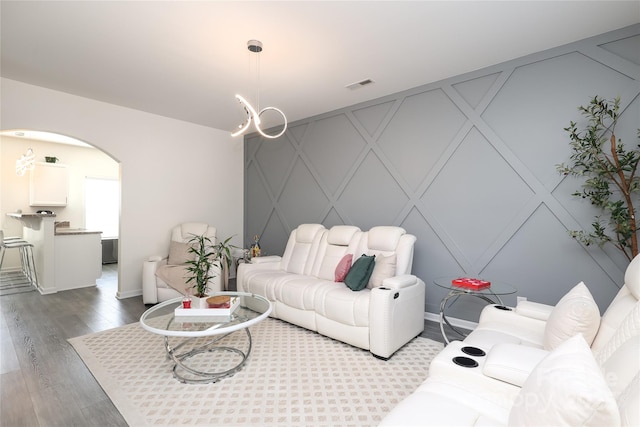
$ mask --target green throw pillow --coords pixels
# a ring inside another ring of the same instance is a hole
[[[344,279],[344,283],[353,291],[359,291],[365,288],[372,274],[375,264],[375,255],[369,256],[364,254],[355,261]]]

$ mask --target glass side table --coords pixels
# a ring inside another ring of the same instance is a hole
[[[446,309],[451,307],[460,297],[466,296],[478,298],[490,304],[504,304],[499,296],[517,293],[517,289],[512,285],[502,282],[497,282],[491,281],[491,286],[488,288],[476,290],[453,286],[452,281],[459,277],[442,277],[434,279],[434,284],[438,286],[449,290],[448,294],[443,298],[440,304],[440,327],[443,338],[447,344],[450,342],[445,332],[444,327],[445,322],[456,334],[463,338],[467,335],[451,324],[446,316]]]

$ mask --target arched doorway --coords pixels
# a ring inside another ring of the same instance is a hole
[[[0,189],[2,194],[0,202],[1,227],[5,230],[7,235],[22,235],[21,222],[6,218],[6,214],[20,210],[24,212],[34,212],[40,209],[48,209],[56,212],[56,222],[68,222],[72,229],[96,229],[96,219],[87,205],[89,199],[100,201],[100,197],[87,198],[87,186],[89,181],[99,181],[110,182],[120,192],[120,165],[118,161],[98,147],[71,137],[55,133],[16,129],[0,131],[1,175]],[[68,165],[69,188],[68,203],[64,206],[30,206],[29,189],[29,173],[19,176],[15,171],[15,162],[29,147],[33,150],[36,162],[45,162],[45,157],[56,158],[59,163]],[[109,246],[106,251],[111,251],[110,257],[104,258],[103,269],[107,274],[100,278],[98,285],[103,285],[115,294],[118,290],[119,265],[117,261],[117,242],[119,238],[119,207],[120,199],[117,195],[109,204],[118,203],[117,207],[110,206],[115,214],[115,231],[109,231],[108,235],[103,235]],[[5,260],[5,265],[9,268],[20,261],[17,254]],[[100,226],[100,231],[107,226]]]

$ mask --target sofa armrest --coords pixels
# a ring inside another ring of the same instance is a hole
[[[239,292],[247,292],[248,288],[244,285],[247,279],[247,275],[251,275],[254,271],[275,270],[280,269],[281,263],[281,256],[267,256],[263,257],[256,257],[252,258],[251,263],[239,263],[236,273],[236,287]]]
[[[143,304],[155,304],[158,302],[157,285],[155,273],[160,266],[166,265],[167,261],[167,258],[163,258],[159,256],[151,256],[143,264],[142,284],[143,298]]]
[[[515,308],[511,307],[507,307],[495,304],[491,304],[486,306],[482,309],[478,323],[478,327],[482,328],[484,325],[495,324],[501,324],[510,325],[515,328],[517,328],[521,325],[523,327],[528,327],[536,329],[542,328],[543,331],[546,324],[546,321],[533,317],[523,315],[517,312]]]
[[[389,278],[384,279],[382,286],[391,289],[399,289],[417,285],[419,279],[415,275],[402,275],[396,276]]]
[[[530,301],[522,301],[517,304],[515,309],[516,313],[522,316],[544,321],[547,321],[554,307],[549,305],[534,302]]]
[[[425,282],[413,275],[402,275],[386,279],[381,287],[373,288],[370,293],[369,312],[369,326],[370,352],[376,356],[384,359],[388,358],[397,350],[412,339],[421,334],[424,329],[425,295]]]
[[[519,387],[523,386],[525,381],[533,370],[543,358],[547,356],[549,352],[543,349],[521,345],[513,344],[497,344],[491,348],[488,354],[482,371],[484,375]]]
[[[281,260],[281,256],[271,255],[273,256],[269,256],[253,257],[251,260],[251,264],[256,264],[273,263],[277,262],[278,264]]]

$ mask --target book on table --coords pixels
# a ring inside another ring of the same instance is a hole
[[[491,286],[491,282],[475,278],[461,277],[462,278],[452,279],[452,286],[465,289],[478,291],[479,290],[486,289]]]

